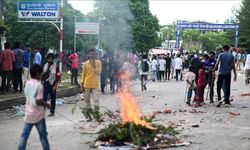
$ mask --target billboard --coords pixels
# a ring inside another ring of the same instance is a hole
[[[18,0],[18,6],[17,4],[18,14],[18,18],[21,19],[58,19],[59,17],[59,0]]]
[[[75,34],[99,34],[99,23],[97,22],[75,22]]]

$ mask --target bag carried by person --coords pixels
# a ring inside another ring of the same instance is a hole
[[[149,66],[147,62],[148,61],[143,61],[142,64],[142,71],[144,72],[148,72],[149,70]]]

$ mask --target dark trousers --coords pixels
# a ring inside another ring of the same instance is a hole
[[[106,75],[102,75],[101,73],[101,92],[105,92],[104,91],[106,84]]]
[[[227,74],[229,75],[220,75],[218,76],[217,85],[217,90],[218,100],[221,100],[221,89],[223,84],[223,80],[225,83],[225,91],[224,95],[225,99],[224,100],[226,104],[229,104],[230,102],[229,100],[230,94],[231,78],[231,74]]]
[[[165,75],[166,79],[170,80],[168,79],[170,79],[170,75],[171,71],[170,67],[166,67]]]
[[[141,75],[140,77],[141,83],[142,92],[143,90],[147,90],[146,86],[147,82],[147,77],[149,76],[145,75]]]
[[[12,76],[12,71],[3,71],[2,79],[2,83],[1,88],[2,86],[2,91],[9,92],[10,90],[10,85],[12,78],[13,74]],[[6,79],[7,81],[7,87],[6,84]]]
[[[20,69],[13,69],[13,83],[15,92],[19,91],[18,90],[18,88],[19,86],[20,92],[23,91],[23,87],[22,72],[22,68]]]
[[[118,79],[114,78],[116,77],[111,76],[110,78],[109,76],[110,84],[110,91],[114,93],[115,91],[115,82],[118,83],[119,82]]]
[[[165,71],[159,71],[160,75],[160,78],[159,78],[161,82],[162,79],[165,80],[164,77]]]
[[[209,97],[210,101],[213,100],[214,94],[214,80],[215,78],[213,74],[211,73],[207,74],[206,75],[206,81],[209,83],[207,84],[209,91]]]
[[[178,77],[181,72],[181,69],[176,69],[176,81],[178,81]]]
[[[78,69],[71,69],[71,74],[72,72],[71,77],[71,84],[79,85],[78,84],[77,77],[78,73]]]
[[[46,81],[44,84],[44,93],[43,97],[44,95],[44,100],[47,101],[48,99],[48,95],[50,95],[51,102],[51,106],[50,113],[54,114],[55,113],[56,101],[56,91],[54,91],[52,90],[53,86],[48,82]]]

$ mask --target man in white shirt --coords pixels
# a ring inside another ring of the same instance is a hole
[[[157,64],[157,61],[155,56],[153,56],[152,65],[152,81],[155,82],[156,80]]]
[[[162,79],[165,81],[164,74],[165,74],[166,66],[166,60],[162,58],[164,57],[161,56],[159,62],[159,68],[160,78],[159,79],[161,80],[159,80],[161,83]]]
[[[182,59],[180,58],[180,54],[178,54],[176,58],[174,60],[176,75],[176,81],[178,81],[178,77],[181,72],[182,66]]]
[[[245,77],[245,81],[246,85],[249,84],[250,76],[250,54],[248,54],[246,59],[245,68],[244,66]]]

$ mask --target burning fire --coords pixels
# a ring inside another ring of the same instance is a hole
[[[134,96],[131,93],[129,89],[130,89],[130,72],[131,71],[127,70],[120,76],[122,83],[122,91],[117,94],[120,101],[120,103],[122,122],[123,124],[127,122],[133,122],[138,125],[142,125],[147,127],[153,129],[147,122],[141,119],[141,114],[139,108],[136,103]]]

